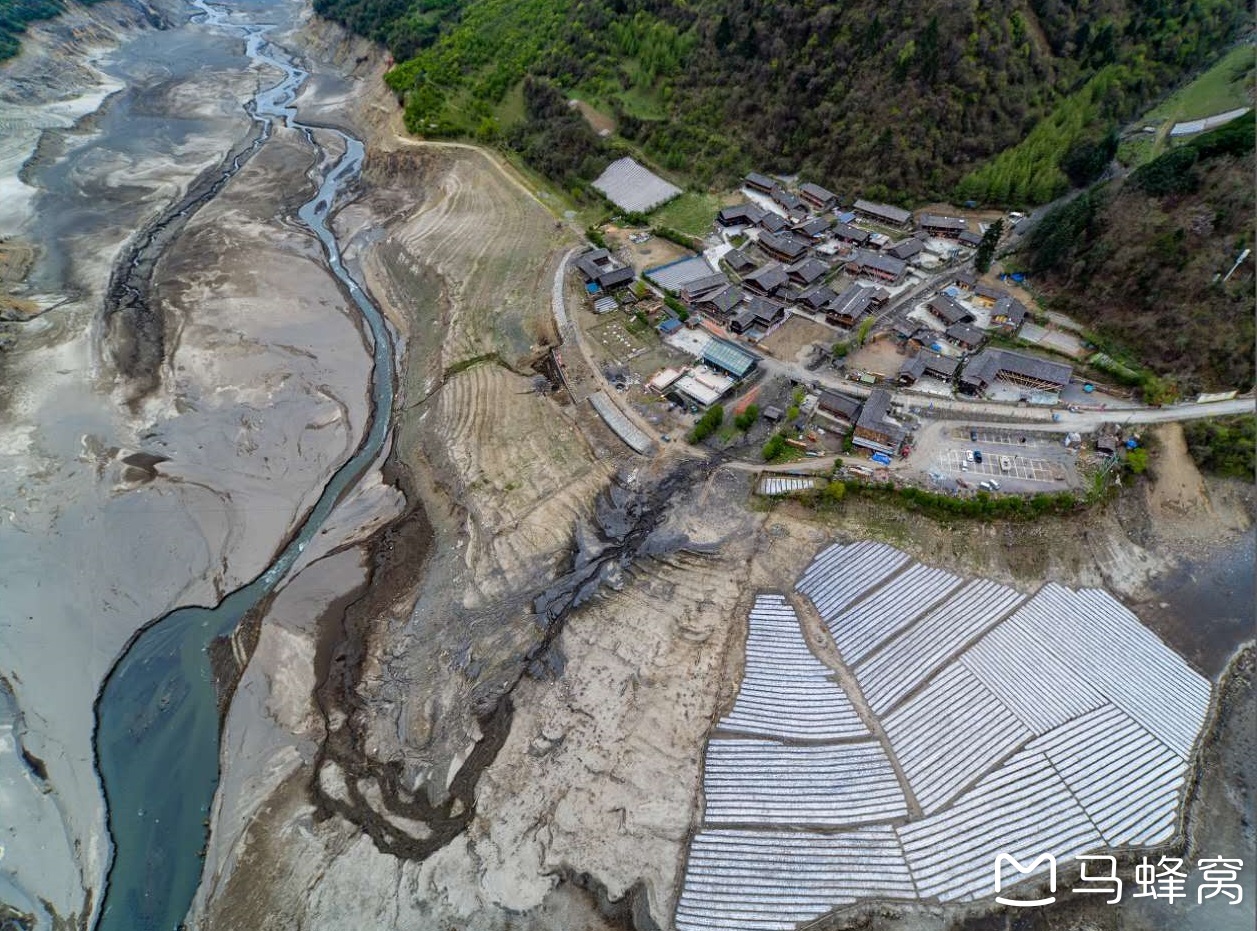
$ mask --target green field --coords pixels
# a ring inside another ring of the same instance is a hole
[[[653,225],[673,229],[689,235],[701,237],[710,231],[720,207],[720,202],[717,197],[709,194],[688,191],[655,211],[650,218]]]
[[[1257,50],[1251,45],[1245,44],[1234,49],[1213,66],[1190,83],[1176,91],[1144,117],[1148,123],[1199,119],[1240,107],[1252,105],[1250,94],[1253,83],[1254,67],[1257,62]]]

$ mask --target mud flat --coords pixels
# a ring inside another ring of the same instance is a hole
[[[57,38],[76,18],[42,27],[31,50],[0,72],[7,114],[29,99],[27,124],[36,127],[35,156],[21,156],[24,206],[4,220],[36,251],[23,294],[50,310],[29,323],[6,324],[0,450],[0,536],[7,612],[0,626],[0,678],[10,699],[13,740],[3,743],[5,849],[0,899],[41,928],[88,921],[98,904],[108,853],[102,804],[91,753],[92,704],[101,680],[135,629],[179,604],[211,604],[261,571],[361,436],[367,415],[370,357],[354,315],[323,263],[317,242],[287,217],[312,191],[313,151],[298,133],[280,134],[189,225],[155,265],[153,285],[167,347],[152,391],[136,406],[119,405],[114,372],[99,352],[97,316],[113,262],[129,236],[180,196],[247,134],[251,121],[242,106],[268,75],[251,70],[238,37],[186,23],[191,8],[172,3],[161,15],[176,28],[153,30],[132,9],[106,4],[90,14],[120,26],[100,27],[80,46]],[[373,509],[389,513],[390,497],[376,479],[344,506],[369,533]],[[72,77],[54,86],[57,99],[24,95],[43,67]]]

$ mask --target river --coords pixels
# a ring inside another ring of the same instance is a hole
[[[342,138],[345,153],[327,169],[314,196],[299,209],[298,218],[321,241],[328,265],[362,315],[372,339],[372,417],[366,434],[355,453],[337,470],[286,546],[258,578],[230,594],[214,608],[183,607],[156,619],[140,631],[110,671],[96,703],[95,753],[106,800],[113,854],[97,929],[103,931],[142,931],[176,928],[185,917],[201,875],[200,853],[207,839],[209,810],[218,780],[219,719],[207,648],[214,639],[230,634],[242,618],[280,584],[334,507],[376,462],[388,437],[394,401],[393,345],[384,317],[345,265],[327,219],[344,188],[358,177],[364,160],[364,143],[342,131],[320,127]],[[255,95],[249,107],[266,140],[277,122],[304,133],[311,146],[317,146],[311,125],[301,123],[292,102],[308,75],[289,53],[270,40],[268,24],[240,23],[219,7],[197,0],[204,28],[237,30],[245,39],[248,58],[279,70],[284,78]]]

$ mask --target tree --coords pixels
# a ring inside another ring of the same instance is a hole
[[[839,503],[845,495],[845,486],[843,482],[838,480],[834,480],[829,482],[821,492],[822,500],[831,505]]]
[[[757,405],[751,404],[741,413],[734,418],[734,425],[741,431],[745,433],[754,425],[758,418],[760,412]]]
[[[1146,449],[1142,447],[1138,447],[1128,451],[1126,458],[1126,464],[1128,469],[1134,474],[1142,474],[1146,470],[1148,462],[1148,454]]]
[[[698,444],[713,434],[722,426],[724,418],[724,411],[722,406],[714,405],[698,421],[688,435],[688,441],[692,444]]]
[[[975,267],[978,272],[984,274],[990,269],[994,254],[1003,230],[1003,219],[998,219],[987,228],[977,249],[975,257]]]
[[[786,448],[785,437],[780,433],[775,433],[770,437],[761,450],[763,458],[767,461],[772,461],[782,455]]]

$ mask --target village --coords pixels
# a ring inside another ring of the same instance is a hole
[[[987,234],[993,248],[1014,238],[1021,215],[940,207],[916,212],[857,198],[845,207],[836,194],[818,185],[752,173],[716,216],[709,234],[687,248],[684,236],[616,220],[601,227],[602,244],[573,257],[567,299],[577,311],[587,347],[618,402],[595,396],[594,405],[617,433],[641,454],[657,443],[698,443],[765,471],[757,486],[761,494],[788,494],[821,487],[820,473],[914,485],[954,495],[1077,491],[1138,445],[1138,434],[1123,424],[1123,411],[1139,408],[1128,390],[1096,380],[1095,355],[1079,325],[1055,313],[1041,313],[1019,274],[977,274],[972,260]],[[629,157],[611,164],[594,186],[627,217],[640,218],[682,192]],[[1058,426],[1063,411],[1113,411],[1088,439]]]

